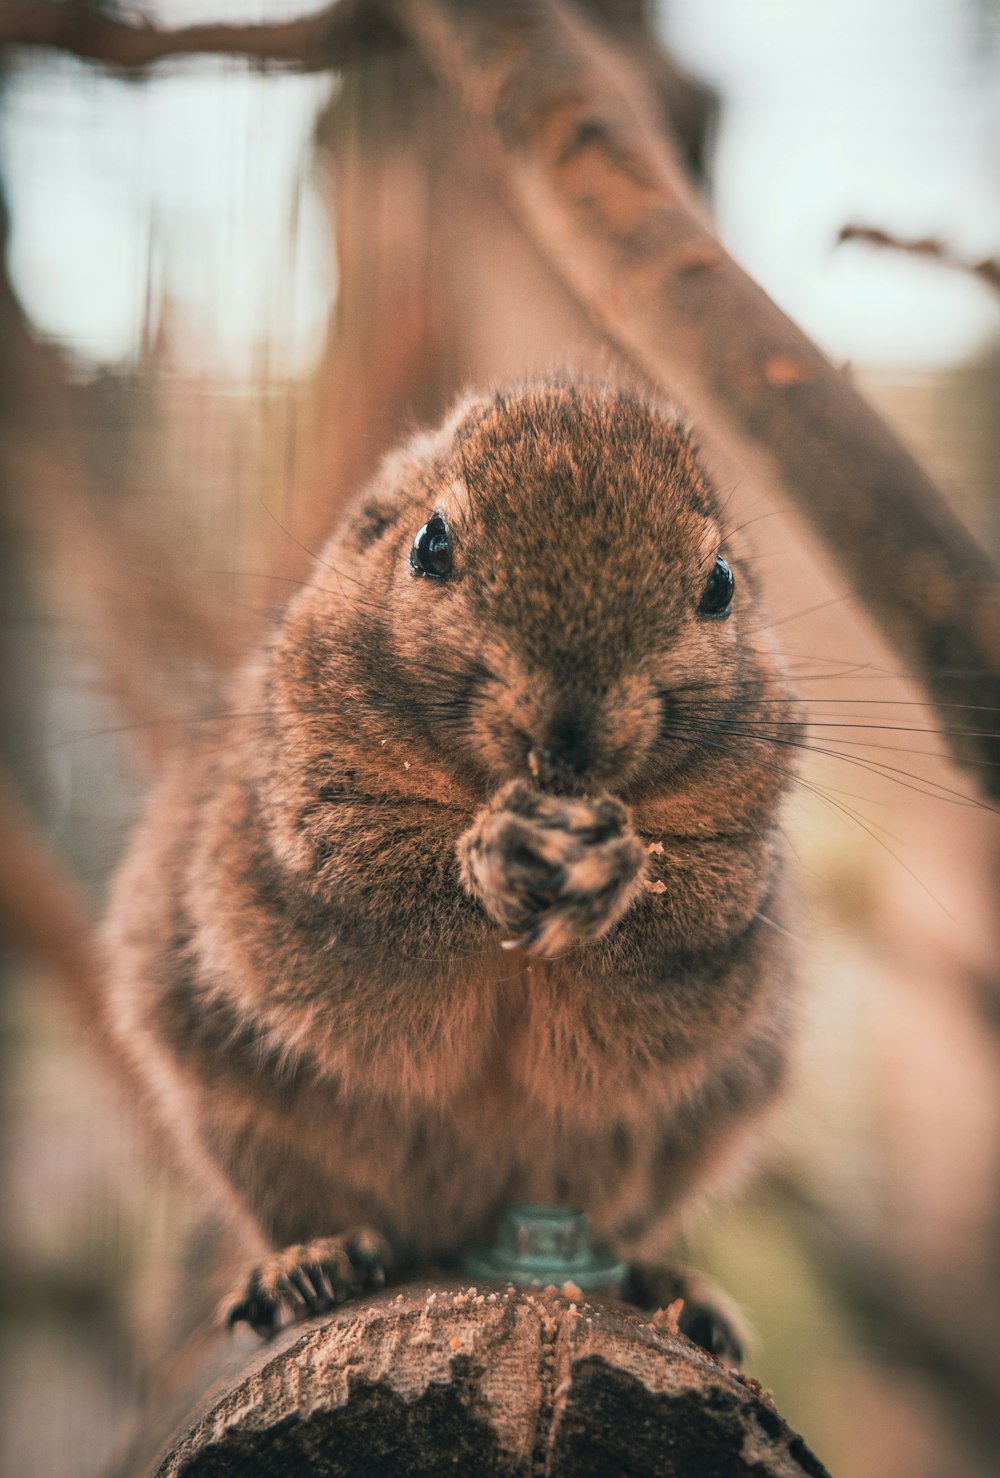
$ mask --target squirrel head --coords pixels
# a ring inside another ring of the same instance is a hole
[[[273,666],[283,705],[306,717],[320,745],[327,726],[369,754],[388,744],[479,793],[515,776],[532,776],[541,788],[571,793],[611,791],[632,799],[663,792],[679,772],[755,746],[734,735],[783,718],[788,698],[779,666],[757,630],[752,581],[727,545],[717,502],[687,432],[675,417],[631,390],[551,381],[462,403],[437,434],[419,437],[390,459],[323,553],[311,587],[291,606]]]

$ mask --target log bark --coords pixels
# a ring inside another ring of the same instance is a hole
[[[727,1370],[673,1331],[666,1315],[649,1319],[610,1301],[571,1301],[556,1294],[423,1284],[379,1296],[286,1331],[270,1345],[253,1347],[247,1335],[222,1355],[216,1348],[214,1377],[181,1419],[167,1412],[168,1437],[151,1427],[124,1459],[118,1478],[225,1478],[314,1474],[329,1478],[402,1478],[446,1472],[530,1477],[689,1478],[698,1473],[724,1478],[822,1478],[826,1470],[776,1413],[757,1383]]]

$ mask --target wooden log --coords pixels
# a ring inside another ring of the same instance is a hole
[[[820,1478],[826,1470],[779,1416],[757,1383],[727,1369],[678,1334],[668,1314],[645,1317],[614,1301],[508,1289],[423,1283],[381,1294],[285,1331],[269,1344],[253,1346],[247,1333],[224,1345],[221,1334],[195,1384],[200,1393],[182,1417],[183,1397],[132,1447],[118,1473],[124,1478],[224,1478],[313,1474],[329,1478],[404,1478],[452,1471],[477,1475],[667,1478],[703,1474],[718,1478]]]

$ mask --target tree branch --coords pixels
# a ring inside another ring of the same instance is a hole
[[[0,769],[0,829],[4,840],[0,853],[0,931],[8,943],[27,950],[45,962],[57,977],[66,983],[89,1028],[93,1029],[101,1014],[99,971],[95,962],[92,928],[84,905],[71,878],[43,839],[21,804],[16,789],[4,771]]]
[[[496,7],[451,0],[399,0],[399,11],[437,76],[452,89],[479,130],[489,158],[522,225],[608,336],[687,405],[694,419],[717,432],[732,454],[790,499],[851,580],[855,593],[929,693],[956,758],[972,766],[984,790],[1000,796],[1000,576],[989,558],[951,510],[942,494],[865,401],[727,254],[711,230],[656,118],[643,73],[557,0],[522,0]]]
[[[0,6],[0,46],[27,46],[54,49],[111,67],[136,71],[171,57],[214,54],[311,71],[346,67],[365,57],[398,47],[402,37],[388,9],[376,0],[340,0],[315,15],[283,22],[244,25],[204,24],[175,29],[117,19],[80,0],[29,0]]]
[[[878,248],[893,250],[926,258],[978,278],[995,292],[1000,292],[1000,257],[988,257],[978,260],[970,260],[949,248],[941,239],[933,237],[902,238],[880,228],[862,224],[848,223],[838,232],[837,245],[854,240]]]
[[[972,1328],[960,1301],[952,1299],[944,1320],[922,1299],[919,1281],[907,1279],[908,1265],[854,1227],[841,1208],[823,1202],[811,1192],[802,1177],[774,1176],[769,1184],[783,1218],[798,1228],[806,1245],[849,1315],[866,1333],[872,1346],[891,1354],[894,1363],[920,1373],[938,1397],[951,1406],[959,1432],[986,1452],[995,1454],[1000,1438],[1000,1370],[995,1320],[985,1317],[979,1330]],[[980,1338],[983,1328],[990,1333],[988,1342]]]

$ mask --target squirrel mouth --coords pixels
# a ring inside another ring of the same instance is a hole
[[[556,794],[578,795],[617,790],[634,780],[650,752],[659,728],[660,704],[646,680],[623,680],[587,691],[580,686],[548,696],[544,675],[535,679],[495,685],[480,695],[471,710],[464,738],[480,763],[499,778],[528,778],[541,790]]]
[[[578,750],[571,760],[557,750],[528,742],[523,765],[539,789],[558,794],[579,796],[621,788],[634,771],[633,756],[623,747],[609,753],[589,752],[582,763]]]

